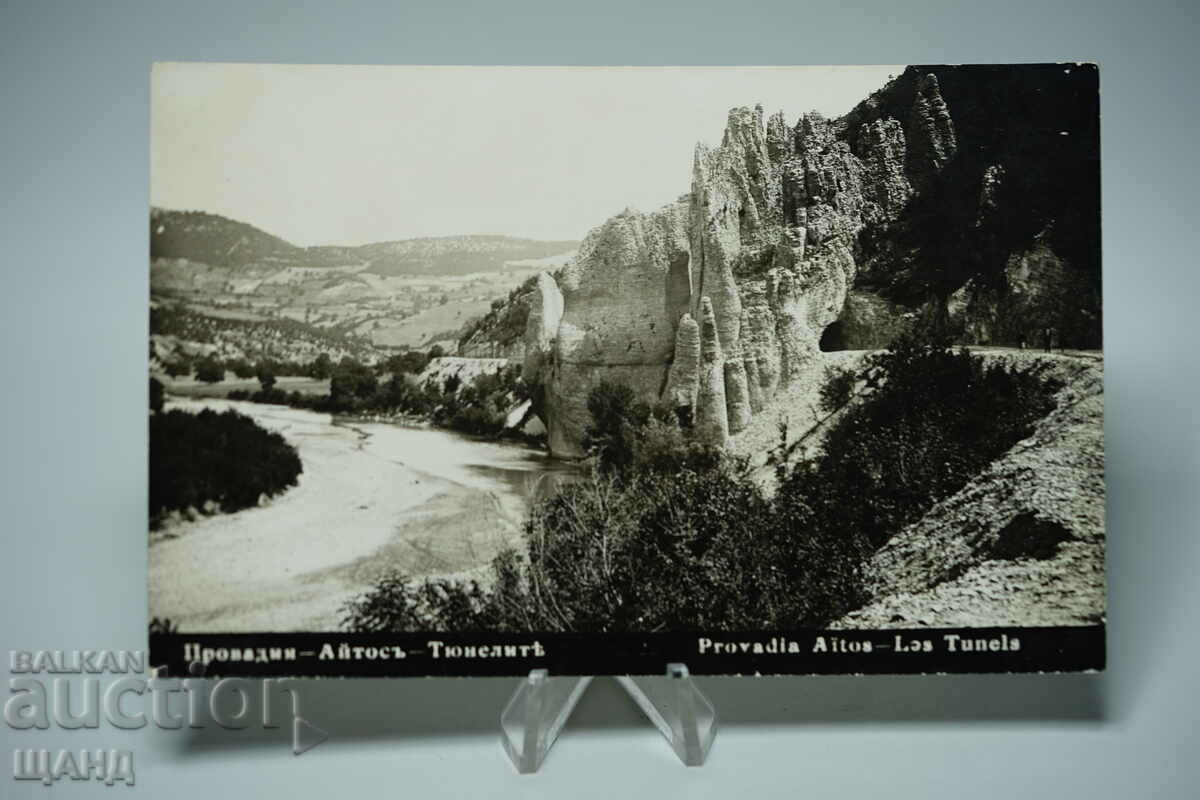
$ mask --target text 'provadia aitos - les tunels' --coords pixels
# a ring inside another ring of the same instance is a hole
[[[810,644],[779,636],[763,640],[728,641],[701,637],[697,640],[697,652],[702,655],[793,655],[806,653],[855,654],[868,654],[882,651],[900,653],[931,653],[940,649],[950,653],[989,652],[1018,652],[1021,648],[1020,638],[1006,634],[986,637],[975,637],[954,633],[948,633],[936,638],[918,638],[908,635],[895,634],[889,639],[848,639],[837,636],[817,635]]]

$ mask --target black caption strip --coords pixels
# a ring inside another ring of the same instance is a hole
[[[200,664],[207,676],[289,676],[392,677],[419,676],[522,676],[536,668],[546,668],[551,675],[583,675],[662,674],[668,663],[682,662],[696,675],[801,675],[1047,672],[1102,670],[1105,665],[1105,628],[1101,625],[1077,627],[917,629],[913,630],[752,632],[684,632],[651,634],[495,633],[328,633],[150,634],[150,664],[165,668],[170,676],[196,675]]]

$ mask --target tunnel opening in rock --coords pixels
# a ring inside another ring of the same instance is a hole
[[[823,352],[828,352],[839,351],[847,349],[845,345],[845,333],[843,324],[840,320],[836,320],[826,327],[821,336],[819,343],[819,349]]]

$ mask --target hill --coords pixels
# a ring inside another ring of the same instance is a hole
[[[150,250],[152,259],[181,259],[214,267],[235,267],[272,265],[308,268],[328,268],[357,266],[370,273],[385,276],[419,275],[458,276],[476,273],[505,271],[513,265],[568,254],[579,246],[576,241],[544,241],[500,235],[469,235],[419,238],[374,243],[358,246],[318,246],[302,248],[246,223],[202,211],[179,211],[154,208],[150,217]]]
[[[184,259],[213,266],[227,267],[259,262],[288,263],[303,259],[304,250],[248,224],[201,211],[176,211],[152,208],[150,216],[150,258]]]
[[[193,330],[222,330],[228,355],[263,353],[285,360],[310,356],[300,339],[336,339],[321,345],[331,352],[364,353],[364,348],[427,348],[439,342],[452,348],[464,329],[532,275],[542,270],[559,268],[575,254],[576,241],[541,241],[507,236],[473,235],[419,238],[349,247],[335,246],[300,247],[247,223],[200,211],[177,211],[154,208],[150,213],[151,298],[207,319],[206,326],[193,326]],[[175,353],[205,353],[216,343],[210,337],[159,342],[159,357],[169,362]],[[271,333],[283,324],[306,334],[296,339]],[[274,327],[257,324],[272,319]]]
[[[538,260],[569,253],[578,247],[578,241],[542,241],[505,236],[481,235],[466,235],[447,237],[423,238],[373,244],[355,248],[351,252],[368,264],[367,271],[384,276],[413,275],[463,275],[472,273],[504,271],[515,262]]]

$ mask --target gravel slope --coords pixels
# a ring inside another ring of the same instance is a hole
[[[1102,359],[1098,357],[1009,351],[985,353],[986,358],[1040,371],[1067,383],[1056,397],[1056,407],[1033,432],[959,492],[936,505],[924,518],[902,531],[877,553],[868,568],[871,603],[830,626],[848,628],[1080,625],[1102,622],[1105,616],[1105,511]]]

